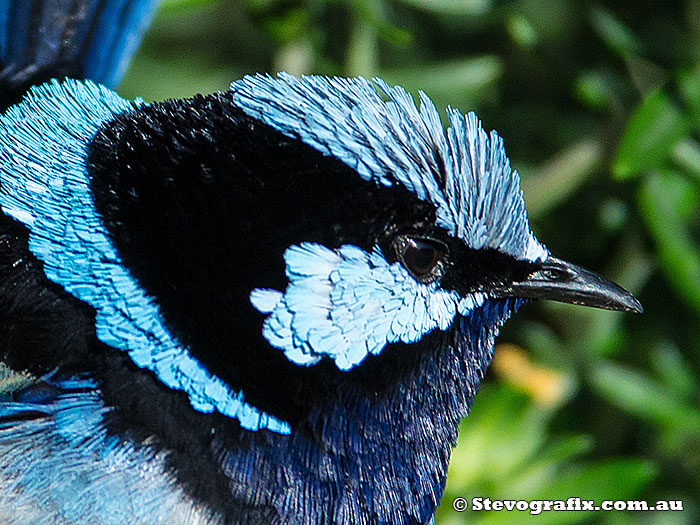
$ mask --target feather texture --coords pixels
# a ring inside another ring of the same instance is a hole
[[[530,232],[517,173],[512,171],[500,137],[485,132],[475,115],[448,110],[446,130],[431,100],[421,93],[419,108],[402,88],[363,79],[294,78],[283,73],[277,78],[260,75],[235,82],[228,92],[151,104],[125,101],[106,88],[90,82],[56,81],[37,88],[0,118],[0,202],[3,212],[28,228],[28,249],[19,235],[1,239],[12,253],[0,261],[5,268],[25,265],[33,285],[17,288],[0,278],[0,296],[9,312],[42,312],[28,298],[12,296],[28,289],[41,307],[64,306],[60,333],[80,332],[76,339],[26,357],[22,344],[12,344],[6,354],[9,363],[29,364],[36,377],[16,388],[0,406],[0,508],[23,509],[14,522],[125,522],[274,524],[411,525],[430,523],[444,488],[450,453],[493,355],[493,342],[502,324],[525,300],[507,290],[539,274],[549,254]],[[27,329],[18,333],[37,347],[50,324],[33,314],[37,337]]]
[[[530,232],[517,172],[512,171],[501,139],[494,131],[488,136],[474,113],[463,115],[455,109],[448,109],[449,127],[445,132],[435,106],[423,92],[420,96],[420,110],[411,97],[401,86],[391,87],[377,77],[373,83],[363,78],[332,78],[313,76],[295,77],[282,73],[276,78],[266,75],[247,76],[231,85],[236,103],[248,113],[287,135],[298,138],[322,152],[340,159],[358,172],[361,177],[387,185],[400,183],[422,200],[428,200],[437,208],[437,224],[475,249],[491,248],[528,261],[543,261],[549,253]]]
[[[2,403],[0,409],[0,520],[7,525],[57,525],[120,524],[130,515],[130,523],[147,524],[164,523],[202,525],[214,525],[222,522],[221,517],[195,504],[186,496],[166,469],[164,454],[145,446],[137,446],[108,434],[102,421],[111,409],[103,405],[96,383],[88,379],[57,380],[47,375],[37,383],[14,393],[15,401]]]
[[[272,345],[285,351],[288,358],[296,364],[309,366],[318,363],[323,356],[329,356],[340,370],[348,370],[358,365],[369,355],[378,355],[388,343],[415,343],[434,329],[447,330],[452,323],[456,314],[467,315],[486,300],[486,295],[477,293],[462,297],[456,292],[443,290],[436,283],[424,284],[415,281],[400,263],[389,264],[379,251],[368,254],[356,246],[346,245],[334,250],[315,244],[306,243],[299,246],[292,246],[285,252],[286,270],[290,283],[284,294],[275,291],[255,289],[252,293],[250,302],[263,313],[270,313],[263,326],[263,335]],[[277,299],[275,305],[271,304],[273,298]]]
[[[206,412],[214,410],[239,420],[244,427],[253,430],[265,428],[288,434],[290,426],[246,404],[241,393],[232,391],[221,379],[211,374],[170,333],[163,321],[156,303],[148,297],[126,269],[100,221],[91,196],[86,168],[87,146],[101,125],[119,113],[135,109],[143,102],[129,103],[106,88],[90,83],[68,81],[62,84],[55,82],[32,90],[24,102],[9,109],[2,124],[8,138],[0,154],[0,203],[4,212],[30,228],[30,249],[42,261],[48,277],[97,310],[96,329],[98,338],[110,346],[127,351],[137,365],[152,370],[167,386],[187,392],[195,410]]]

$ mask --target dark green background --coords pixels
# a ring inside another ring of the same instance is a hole
[[[700,212],[700,2],[531,0],[501,2],[493,0],[221,1],[165,0],[119,92],[152,100],[225,89],[230,81],[255,71],[380,76],[413,92],[424,89],[438,105],[477,111],[486,128],[500,131],[514,167],[519,171],[533,230],[555,255],[598,270],[636,293],[647,310],[641,317],[557,304],[533,304],[523,309],[501,332],[496,361],[476,401],[474,413],[464,421],[437,524],[523,522],[528,516],[518,512],[457,513],[450,507],[454,497],[566,499],[571,496],[602,499],[684,500],[684,513],[546,513],[534,518],[537,523],[700,523]]]

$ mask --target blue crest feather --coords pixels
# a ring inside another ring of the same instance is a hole
[[[474,113],[464,114],[448,108],[449,127],[445,131],[433,102],[420,92],[420,108],[403,88],[390,86],[380,79],[301,77],[280,73],[277,79],[267,75],[248,76],[230,85],[236,104],[248,114],[292,138],[296,138],[355,169],[362,179],[389,186],[399,183],[422,200],[427,200],[435,206],[438,225],[476,250],[493,249],[525,261],[545,260],[549,253],[530,232],[517,172],[512,171],[502,141],[494,131],[488,136]],[[436,286],[417,283],[399,263],[390,265],[379,251],[369,254],[356,247],[345,245],[334,251],[318,245],[290,246],[285,255],[289,285],[284,295],[254,290],[250,301],[261,313],[269,313],[262,333],[272,345],[283,350],[291,361],[305,366],[316,364],[324,354],[332,358],[340,369],[347,371],[392,342],[414,343],[436,328],[447,330],[458,311],[462,316],[484,303],[485,295],[477,293],[463,297]]]
[[[421,92],[419,110],[409,94],[399,86],[392,87],[376,77],[373,82],[363,78],[330,78],[318,76],[295,77],[281,72],[277,78],[262,74],[247,76],[231,85],[235,101],[244,111],[288,136],[299,139],[325,154],[334,156],[353,168],[364,179],[387,185],[400,183],[422,200],[428,200],[436,207],[437,224],[475,249],[492,248],[520,259],[532,261],[545,259],[549,253],[530,232],[517,172],[512,171],[502,141],[494,131],[487,136],[474,112],[463,116],[458,110],[448,109],[449,127],[445,132],[435,105]]]

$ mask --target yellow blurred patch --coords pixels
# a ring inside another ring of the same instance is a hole
[[[553,369],[547,368],[534,363],[530,359],[529,355],[519,346],[508,343],[495,345],[492,367],[499,377],[519,389],[529,394],[534,401],[546,407],[554,407],[560,405],[567,395],[569,383],[566,375]]]

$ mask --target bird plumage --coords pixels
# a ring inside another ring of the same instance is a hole
[[[0,105],[4,107],[19,101],[29,87],[42,83],[52,78],[70,77],[91,79],[109,86],[116,86],[123,75],[157,6],[158,0],[3,0],[0,4]]]
[[[124,523],[126,515],[132,517],[131,523],[216,523],[217,519],[210,510],[192,504],[172,476],[165,474],[165,453],[144,447],[140,448],[109,435],[102,421],[109,416],[110,409],[103,404],[98,386],[90,379],[55,380],[48,374],[40,383],[18,390],[12,402],[4,402],[0,408],[0,455],[3,467],[0,471],[0,519],[3,523],[20,524]]]
[[[476,116],[449,110],[446,131],[430,99],[421,93],[419,107],[405,91],[376,80],[280,76],[246,76],[225,92],[151,104],[125,101],[108,89],[90,82],[56,81],[34,89],[0,119],[0,206],[15,222],[3,230],[0,288],[1,332],[9,335],[2,357],[12,369],[29,371],[35,379],[11,391],[0,405],[0,506],[15,524],[41,519],[79,523],[139,521],[145,523],[429,523],[443,491],[450,451],[490,361],[498,328],[528,298],[537,296],[610,308],[636,310],[639,304],[619,287],[602,280],[588,287],[589,273],[552,257],[530,232],[516,172],[511,171],[500,137],[484,132]]]

